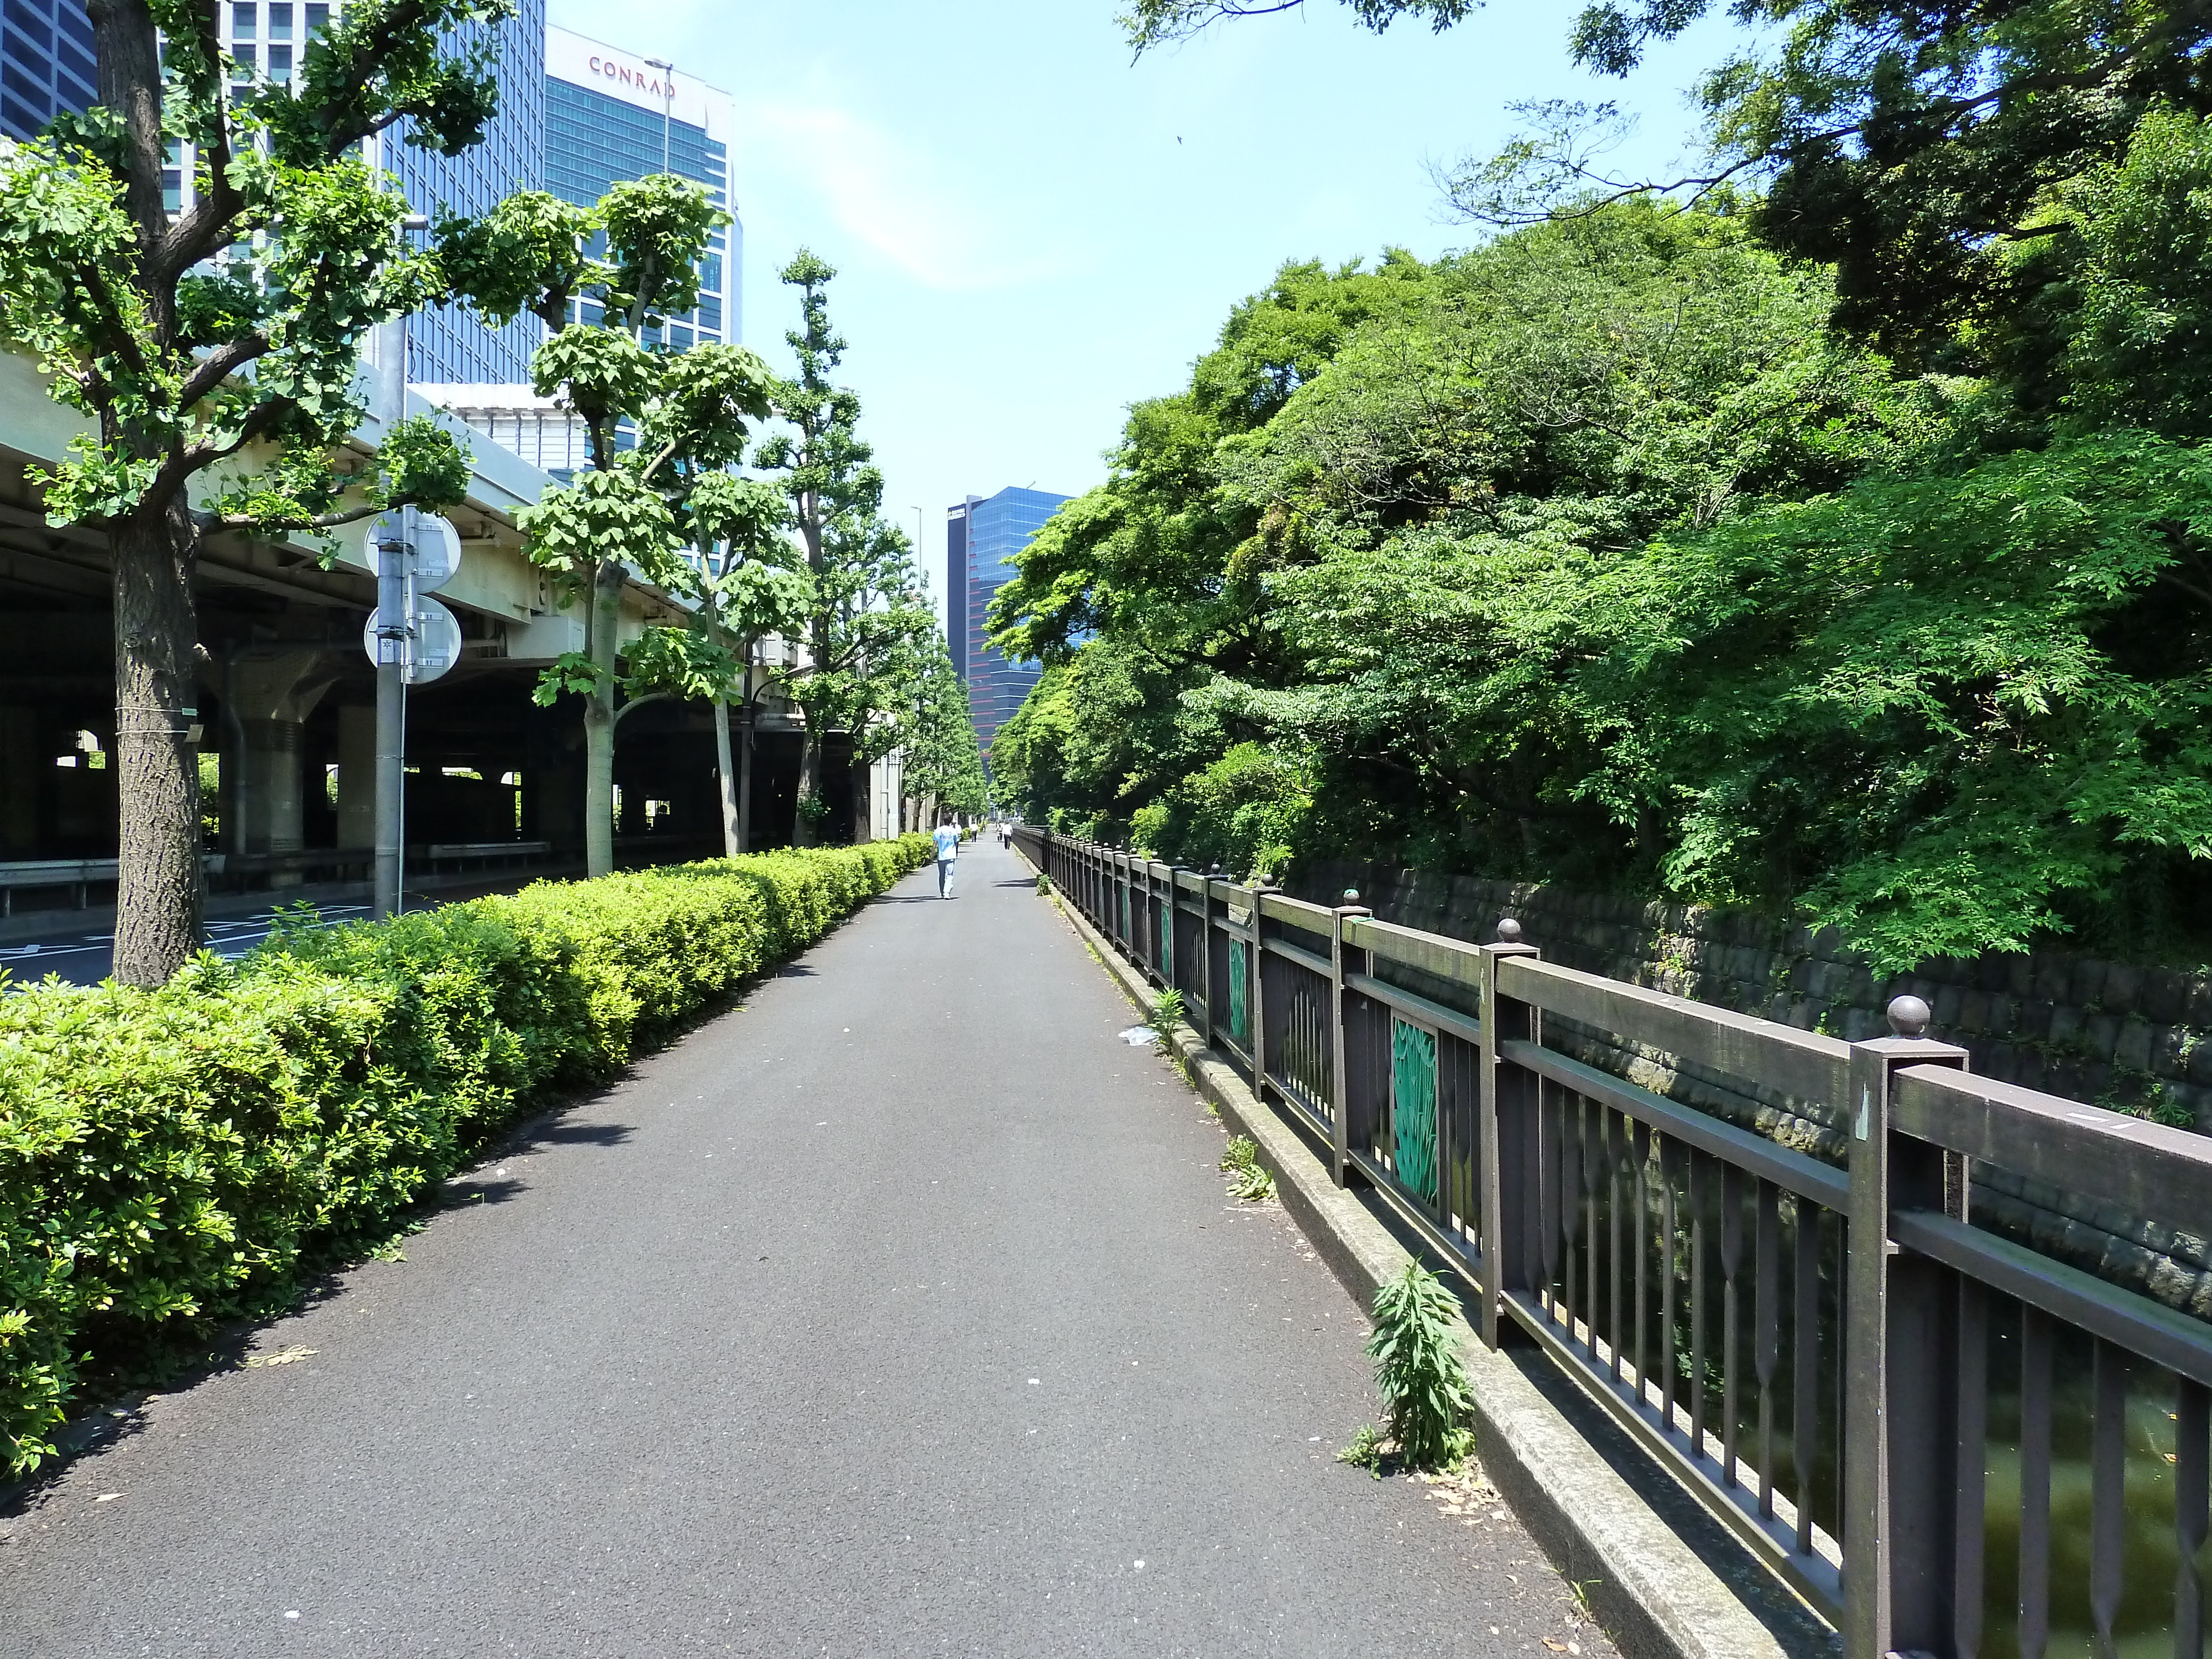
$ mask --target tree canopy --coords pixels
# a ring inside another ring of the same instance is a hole
[[[2212,132],[2186,112],[2154,106],[2121,150],[2045,194],[2054,232],[2005,257],[2040,262],[2031,304],[1952,324],[1959,372],[1900,362],[1835,319],[1834,269],[1773,246],[1765,217],[1740,195],[1686,204],[1640,194],[1552,217],[1430,264],[1393,252],[1373,268],[1291,264],[1234,313],[1182,392],[1133,408],[1109,483],[1065,507],[1031,544],[990,615],[1005,647],[1045,659],[1044,680],[994,744],[1000,775],[1052,822],[1245,875],[1329,853],[1757,907],[1835,927],[1888,967],[2087,927],[2149,948],[2212,924],[2212,739],[2206,737],[2212,535],[2197,295],[2212,212]]]

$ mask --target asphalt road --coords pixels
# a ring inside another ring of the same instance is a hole
[[[399,1262],[366,1262],[308,1310],[255,1334],[256,1359],[148,1402],[130,1431],[0,1518],[0,1652],[9,1659],[122,1655],[595,1655],[1430,1656],[1611,1652],[1510,1516],[1443,1516],[1433,1489],[1340,1466],[1332,1453],[1374,1412],[1360,1314],[1279,1209],[1229,1201],[1216,1169],[1223,1135],[1165,1063],[1118,1040],[1133,1015],[1012,855],[990,847],[964,857],[954,902],[922,871],[749,998],[602,1092],[537,1123],[468,1177]]]
[[[112,971],[112,931],[87,931],[64,927],[39,938],[0,944],[0,969],[6,969],[15,989],[52,976],[76,985],[97,985]],[[248,915],[208,921],[206,947],[225,958],[234,959],[264,940],[276,924],[274,909],[263,909]],[[317,906],[326,927],[362,919],[369,915],[369,905],[357,903],[326,903]]]

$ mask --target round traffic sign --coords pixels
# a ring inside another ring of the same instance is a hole
[[[462,559],[462,547],[458,531],[449,520],[437,515],[417,513],[415,556],[417,592],[434,592],[450,582],[458,572]]]
[[[434,681],[450,671],[461,656],[461,633],[456,617],[440,600],[424,596],[416,600],[412,627],[386,628],[381,612],[373,613],[364,628],[363,646],[371,662],[380,665],[396,663],[404,666],[407,684],[416,686]]]

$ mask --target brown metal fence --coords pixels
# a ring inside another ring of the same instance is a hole
[[[1486,1342],[1525,1331],[1757,1555],[1842,1631],[1846,1658],[2040,1659],[2058,1652],[2205,1659],[2212,1326],[1972,1224],[1972,1170],[1978,1161],[2045,1181],[2200,1239],[2212,1225],[2212,1140],[2091,1106],[1969,1076],[1963,1049],[1922,1036],[1928,1012],[1911,998],[1892,1005],[1893,1036],[1854,1044],[1547,963],[1509,921],[1481,946],[1381,922],[1355,904],[1329,908],[1026,828],[1017,842],[1081,912],[1162,988],[1180,992],[1199,1032],[1327,1150],[1338,1182],[1368,1185],[1478,1291],[1469,1313]],[[1547,1047],[1546,1022],[1703,1064],[1797,1100],[1839,1107],[1853,1126],[1847,1165],[1827,1164]]]

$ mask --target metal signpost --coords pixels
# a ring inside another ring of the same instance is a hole
[[[380,920],[397,915],[403,908],[405,696],[408,686],[428,684],[447,672],[460,655],[460,629],[451,610],[428,595],[449,583],[459,570],[461,550],[458,533],[449,521],[409,507],[380,519],[373,536],[378,568],[378,607],[363,630],[364,649],[377,670],[377,751],[375,787],[374,915]]]

